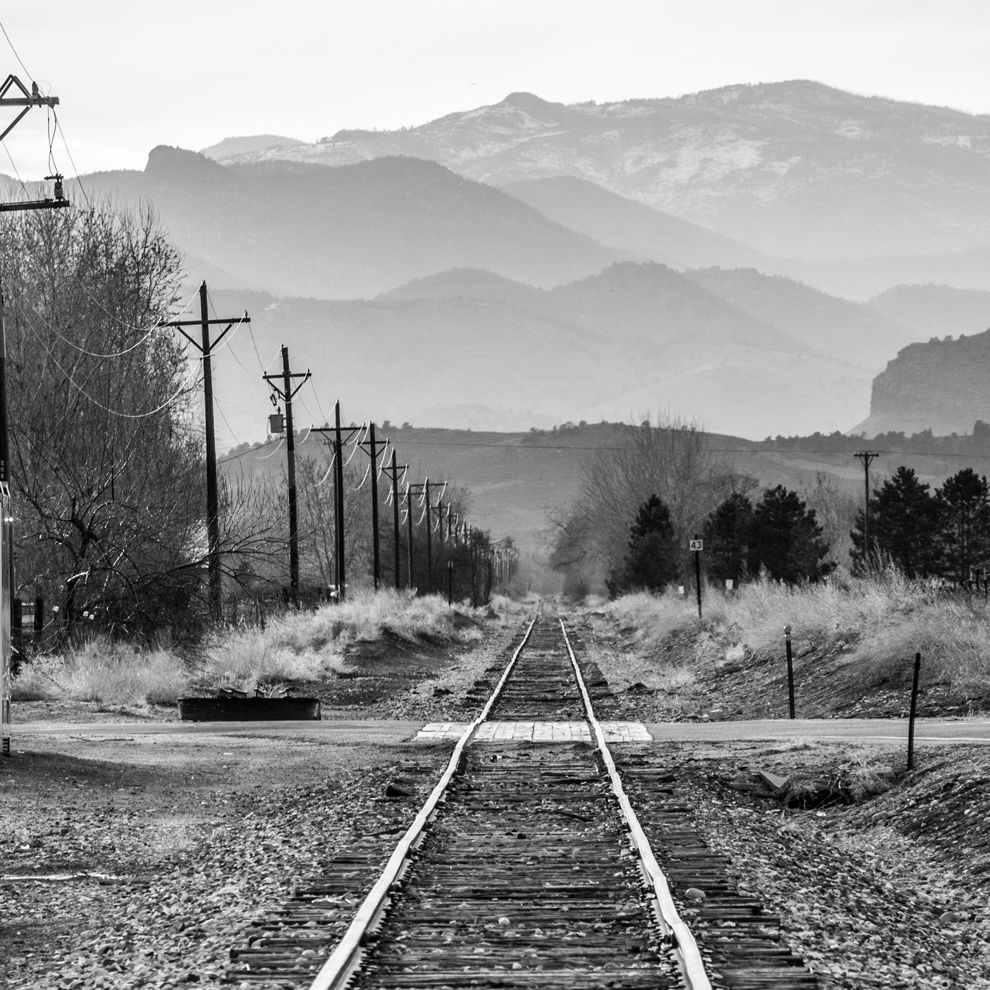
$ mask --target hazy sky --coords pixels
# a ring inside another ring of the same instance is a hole
[[[61,101],[59,117],[78,171],[143,167],[149,150],[159,143],[199,149],[231,135],[277,133],[312,141],[346,127],[387,128],[418,124],[446,113],[498,101],[514,89],[562,102],[672,96],[731,83],[808,78],[857,92],[949,106],[976,113],[990,113],[990,5],[984,0],[569,0],[352,0],[342,3],[307,0],[89,0],[85,3],[54,0],[44,4],[4,4],[0,18],[28,71],[23,70],[0,35],[1,71],[35,78]],[[46,114],[35,109],[6,142],[23,178],[47,172]],[[74,172],[59,141],[54,160],[64,173]],[[0,152],[0,172],[13,172],[8,156]]]

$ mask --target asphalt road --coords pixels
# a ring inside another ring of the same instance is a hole
[[[139,736],[190,736],[302,738],[323,742],[361,742],[395,744],[412,741],[425,722],[372,720],[163,723],[145,722],[79,723],[40,722],[13,724],[12,738],[67,736],[91,740],[130,739]],[[889,719],[869,720],[827,720],[773,720],[712,722],[647,723],[646,728],[655,741],[703,741],[722,742],[776,739],[839,740],[849,742],[894,743],[907,740],[908,720]],[[915,744],[973,744],[990,745],[990,719],[919,719],[916,724]]]

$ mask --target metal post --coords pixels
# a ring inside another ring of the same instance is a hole
[[[915,726],[921,662],[921,655],[919,651],[915,656],[910,704],[909,721],[907,767],[909,771],[913,769],[914,757],[914,744]]]
[[[696,587],[697,607],[699,619],[702,620],[702,600],[701,577],[700,556],[702,543],[699,537],[695,534],[692,544],[694,551],[695,572],[696,580]]]
[[[787,665],[789,704],[789,716],[791,720],[795,719],[795,702],[794,687],[793,664],[791,634],[791,628],[788,624],[785,628],[786,657]]]

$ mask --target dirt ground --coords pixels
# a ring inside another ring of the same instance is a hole
[[[299,881],[315,875],[358,835],[394,836],[414,816],[420,792],[438,775],[450,748],[344,733],[331,742],[314,735],[128,735],[126,725],[136,714],[95,712],[91,706],[28,710],[23,704],[15,716],[71,721],[120,719],[120,737],[96,740],[80,734],[16,736],[11,760],[0,760],[0,986],[10,990],[217,986],[253,920],[283,904]],[[750,741],[645,746],[652,756],[678,769],[699,806],[699,825],[712,845],[727,853],[740,880],[779,912],[790,943],[822,976],[823,987],[990,988],[990,787],[990,747],[926,747],[913,774],[904,774],[902,753],[885,746]],[[466,720],[476,712],[466,693],[487,668],[504,660],[512,631],[503,629],[483,644],[466,651],[369,649],[345,693],[327,685],[325,717]],[[386,796],[389,782],[409,779],[412,768],[419,783],[407,799]],[[823,802],[787,808],[785,801],[800,795],[821,794]],[[766,771],[789,781],[778,794],[757,772]],[[140,712],[146,724],[174,712]],[[848,804],[846,791],[870,791]],[[374,879],[355,877],[357,888]]]

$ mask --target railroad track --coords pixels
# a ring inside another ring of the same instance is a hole
[[[649,988],[785,990],[818,986],[816,979],[779,940],[779,923],[751,896],[737,891],[726,859],[711,852],[694,831],[690,814],[658,761],[626,754],[624,772],[641,813],[634,808],[594,710],[595,700],[608,700],[608,688],[594,664],[575,655],[562,621],[537,614],[502,671],[490,670],[477,687],[490,690],[480,714],[459,737],[448,765],[388,858],[376,882],[358,894],[356,880],[385,858],[382,837],[367,837],[321,877],[306,885],[278,915],[261,921],[250,933],[247,947],[234,951],[227,981],[243,985],[338,990],[501,988]],[[475,740],[480,727],[487,722],[585,723],[587,741],[543,743]],[[406,784],[415,788],[418,767],[412,764]]]

